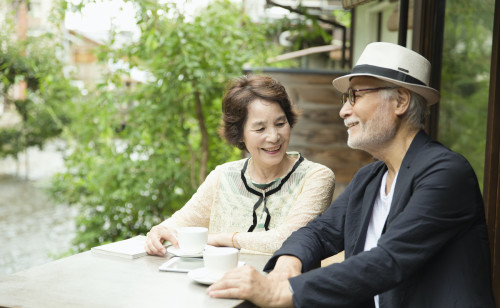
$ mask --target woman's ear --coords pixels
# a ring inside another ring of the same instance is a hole
[[[411,94],[409,90],[405,88],[398,88],[398,94],[397,103],[396,107],[395,112],[397,116],[401,116],[402,115],[408,110],[410,102]]]

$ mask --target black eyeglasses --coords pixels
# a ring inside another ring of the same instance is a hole
[[[348,102],[353,106],[354,106],[356,97],[355,94],[356,92],[373,91],[377,91],[387,89],[393,89],[397,87],[377,87],[375,88],[355,89],[349,88],[347,93],[343,93],[341,99],[342,105],[343,105]]]

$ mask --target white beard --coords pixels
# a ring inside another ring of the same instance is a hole
[[[397,127],[396,123],[394,123],[388,115],[390,108],[390,104],[386,103],[382,103],[376,110],[370,119],[364,123],[360,122],[359,121],[357,131],[353,136],[348,129],[348,146],[354,149],[358,149],[368,151],[373,148],[377,148],[385,144],[389,141],[393,139],[396,133]]]

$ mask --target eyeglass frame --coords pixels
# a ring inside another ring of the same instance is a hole
[[[342,93],[341,100],[342,106],[346,104],[348,101],[351,106],[354,106],[356,97],[355,92],[374,91],[378,91],[388,89],[394,89],[398,87],[392,86],[387,86],[385,87],[366,88],[362,89],[355,89],[349,88],[347,92],[348,93]]]

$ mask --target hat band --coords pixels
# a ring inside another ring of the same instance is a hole
[[[392,79],[399,81],[418,85],[427,86],[426,84],[419,80],[413,77],[402,72],[391,69],[369,65],[364,64],[362,65],[356,65],[353,69],[351,74],[365,74],[376,75]]]

